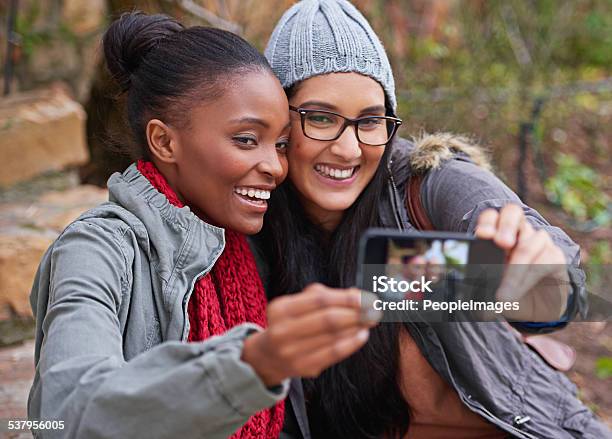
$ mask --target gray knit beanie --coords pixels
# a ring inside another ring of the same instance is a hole
[[[318,75],[337,72],[355,72],[369,76],[379,82],[383,88],[390,108],[396,113],[395,86],[390,64],[385,51],[379,39],[365,18],[352,4],[345,0],[302,0],[286,11],[276,26],[265,50],[265,55],[284,88],[288,88],[297,82]]]

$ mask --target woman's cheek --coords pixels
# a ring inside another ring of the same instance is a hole
[[[368,171],[369,180],[368,181],[372,179],[378,168],[381,160],[384,153],[384,148],[379,148],[381,149],[376,149],[367,151],[365,155],[366,161],[366,166]],[[374,146],[369,148],[375,148]]]
[[[288,158],[286,153],[284,153],[279,155],[279,160],[281,164],[283,171],[282,176],[278,179],[276,183],[277,185],[281,183],[287,178],[289,170]]]
[[[303,168],[307,166],[303,157],[302,157],[298,148],[294,148],[292,151],[287,154],[287,165],[288,175],[293,179],[301,179],[304,174]]]

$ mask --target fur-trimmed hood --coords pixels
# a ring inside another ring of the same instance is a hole
[[[432,134],[424,133],[412,138],[414,148],[410,155],[409,161],[413,172],[420,174],[439,167],[441,163],[457,154],[463,155],[470,159],[473,163],[486,169],[491,171],[491,165],[486,150],[472,139],[465,136],[457,135],[450,133],[441,132]]]

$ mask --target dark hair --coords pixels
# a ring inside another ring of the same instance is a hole
[[[355,286],[357,245],[362,234],[368,227],[381,227],[382,223],[376,207],[381,196],[385,196],[389,175],[387,164],[392,147],[391,143],[386,147],[374,177],[350,208],[346,211],[340,224],[330,237],[325,232],[308,220],[293,184],[288,179],[272,193],[262,230],[255,238],[270,264],[269,298],[299,292],[309,283],[317,281],[333,287]],[[310,424],[314,437],[353,438],[378,438],[385,432],[393,437],[405,435],[408,428],[408,405],[401,393],[397,380],[399,360],[399,324],[388,323],[379,325],[370,331],[370,339],[362,349],[347,359],[327,369],[315,380],[303,380]],[[295,86],[286,91],[290,98],[296,90]]]
[[[220,97],[225,90],[224,86],[237,74],[259,69],[271,71],[266,59],[252,46],[242,38],[230,32],[214,28],[197,26],[186,28],[173,18],[163,15],[148,15],[138,11],[124,14],[110,25],[103,38],[104,55],[109,70],[127,96],[127,119],[136,144],[131,154],[133,158],[149,158],[145,130],[147,122],[153,118],[158,118],[178,126],[184,126],[189,107],[196,101],[209,101]]]

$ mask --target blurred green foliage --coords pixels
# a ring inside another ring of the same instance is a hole
[[[585,73],[600,69],[595,75],[604,74],[612,65],[612,2],[608,0],[582,0],[568,1],[546,0],[531,1],[517,0],[489,0],[485,1],[456,1],[436,34],[424,37],[417,32],[412,32],[406,35],[405,53],[396,53],[395,61],[403,65],[404,76],[399,78],[400,85],[409,89],[422,88],[426,91],[443,86],[471,89],[485,86],[496,87],[500,85],[535,90],[545,88],[552,84],[579,78]],[[399,2],[409,10],[412,2]],[[387,35],[388,40],[393,46],[393,35]]]
[[[596,361],[595,369],[597,377],[601,379],[605,379],[612,378],[612,357],[599,357]]]
[[[515,144],[520,122],[530,120],[534,99],[551,94],[552,87],[560,87],[579,81],[597,81],[611,76],[612,62],[612,0],[582,0],[568,1],[546,0],[478,0],[446,2],[448,10],[431,12],[437,2],[405,0],[378,1],[362,3],[365,11],[379,32],[392,59],[400,96],[400,115],[405,119],[404,132],[413,132],[421,128],[474,133],[491,146],[497,163],[505,164],[514,158],[510,151]],[[568,117],[583,110],[569,89],[547,99],[544,109],[545,129],[552,129],[565,123]],[[559,147],[546,138],[542,147],[549,150]],[[560,114],[558,106],[568,107],[570,111]],[[590,110],[598,111],[598,98]],[[438,20],[436,24],[427,29],[427,23]]]
[[[598,174],[591,168],[582,164],[569,154],[560,153],[556,155],[557,172],[545,182],[545,186],[549,200],[558,205],[575,219],[579,221],[586,221],[591,220],[599,226],[609,226],[611,221],[610,208],[612,202],[600,187]]]
[[[609,270],[610,265],[612,265],[612,249],[609,242],[605,241],[599,241],[594,244],[590,250],[588,256],[588,264],[584,265],[584,268],[587,274],[587,289],[595,294],[606,296],[604,292],[609,290],[610,281],[612,281]]]
[[[57,10],[62,4],[56,0],[51,2],[50,11],[43,10],[40,3],[34,2],[20,9],[16,17],[15,29],[20,38],[20,46],[23,52],[26,57],[31,57],[35,55],[36,50],[41,49],[55,41],[59,41],[76,46],[81,44],[81,39],[85,40],[90,39],[91,35],[79,36],[71,29],[69,24],[63,21],[59,11]],[[46,19],[42,15],[49,12],[50,17]]]
[[[48,30],[41,31],[39,30],[35,30],[35,24],[40,14],[40,8],[38,4],[34,3],[31,7],[24,10],[16,16],[15,28],[20,37],[20,44],[25,56],[31,56],[35,53],[35,48],[43,44],[51,38],[53,33]]]
[[[597,265],[612,264],[612,248],[609,242],[605,241],[598,241],[593,247],[590,252],[589,262],[593,265]]]
[[[534,179],[530,180],[529,193],[548,191],[551,200],[562,207],[574,219],[578,229],[582,221],[590,221],[589,228],[611,225],[605,185],[601,185],[602,173],[610,172],[610,153],[612,138],[612,119],[609,108],[612,97],[612,1],[608,0],[479,0],[447,2],[448,10],[433,12],[435,1],[380,0],[366,12],[377,27],[392,58],[399,92],[399,112],[404,121],[403,134],[411,134],[422,129],[429,131],[446,130],[473,134],[490,148],[497,173],[511,186],[515,186],[519,128],[522,123],[531,123],[535,129],[529,138],[531,158],[537,160],[529,172],[539,178],[540,187],[533,187]],[[537,100],[542,101],[542,110],[537,119],[533,115]],[[427,31],[422,30],[433,20],[439,23]],[[557,152],[573,153],[575,161]],[[409,29],[404,34],[395,28],[403,25]],[[406,16],[401,20],[394,14],[401,10]],[[392,4],[399,5],[392,12],[388,7]],[[549,175],[556,166],[556,175]]]
[[[612,64],[612,14],[610,10],[611,1],[607,0],[607,9],[599,5],[595,9],[586,14],[582,21],[584,32],[573,35],[568,41],[566,57],[567,63],[584,64],[609,68]]]

